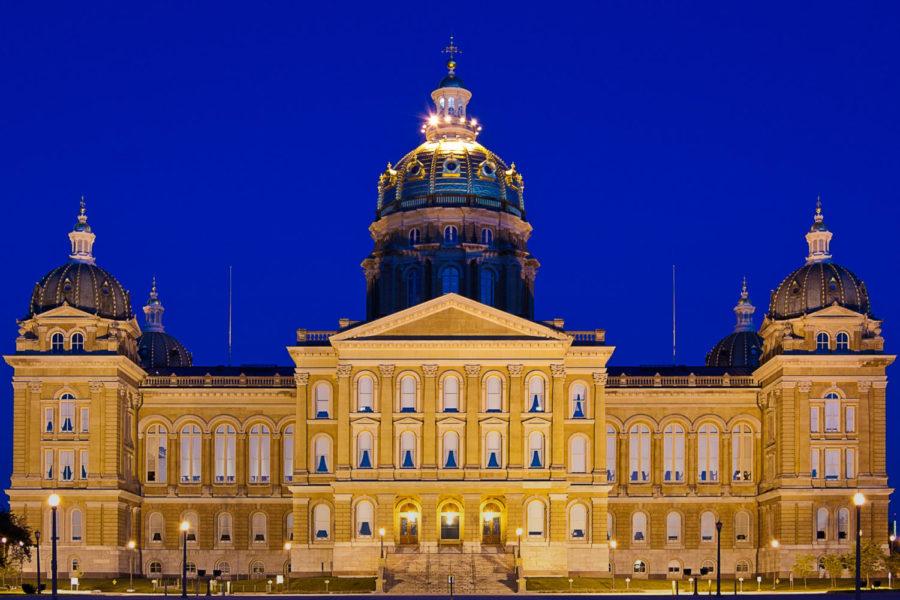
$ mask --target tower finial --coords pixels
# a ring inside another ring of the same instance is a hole
[[[71,244],[71,248],[70,259],[77,262],[81,262],[90,264],[94,264],[95,260],[92,253],[92,248],[95,238],[88,221],[86,210],[85,196],[81,196],[79,206],[79,210],[76,223],[72,231],[68,234]]]
[[[456,62],[455,61],[455,56],[462,53],[458,46],[455,45],[453,33],[450,36],[449,44],[441,52],[450,56],[449,60],[447,64],[449,74],[452,75],[455,73]]]
[[[733,309],[736,317],[736,324],[734,332],[753,331],[753,315],[756,309],[750,301],[746,275],[742,280],[741,294],[737,303]]]
[[[822,208],[821,195],[817,195],[816,208],[814,216],[814,221],[809,231],[805,236],[809,247],[809,252],[806,260],[808,264],[827,261],[831,258],[830,249],[830,242],[833,235],[828,229],[824,221],[824,216]]]
[[[164,327],[162,321],[163,314],[165,310],[160,300],[158,295],[156,277],[153,275],[151,288],[147,302],[143,309],[145,317],[145,331],[164,332]]]

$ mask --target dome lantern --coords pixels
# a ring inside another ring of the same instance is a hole
[[[188,367],[192,365],[192,355],[179,340],[166,332],[161,319],[165,310],[159,298],[155,276],[152,283],[147,303],[143,308],[145,321],[142,334],[138,340],[138,354],[140,363],[142,367],[149,370],[166,369],[182,367]]]
[[[71,244],[71,250],[70,259],[75,262],[90,264],[94,264],[95,260],[92,253],[92,247],[96,237],[87,221],[86,207],[83,195],[80,201],[80,208],[76,223],[72,231],[68,234]]]
[[[733,310],[736,316],[736,325],[734,331],[736,332],[753,331],[753,316],[756,309],[749,300],[749,296],[746,277],[744,277],[742,283],[741,295]]]
[[[824,222],[824,217],[822,211],[821,196],[817,198],[814,222],[809,231],[805,236],[809,247],[809,253],[806,260],[807,264],[819,263],[827,261],[831,259],[830,248],[830,242],[833,235],[827,228]]]
[[[756,309],[749,300],[749,293],[745,276],[742,282],[742,287],[739,299],[733,310],[736,316],[736,324],[733,332],[722,339],[708,352],[706,359],[707,366],[711,366],[731,368],[736,367],[745,367],[754,368],[758,366],[762,355],[763,341],[760,335],[754,330],[753,321],[753,315]]]
[[[467,106],[473,94],[464,87],[462,80],[457,77],[456,72],[457,65],[455,57],[462,52],[454,43],[453,36],[451,36],[449,45],[442,51],[450,56],[447,65],[448,72],[431,95],[434,105],[434,111],[428,118],[422,129],[428,141],[434,141],[444,139],[474,140],[482,128],[475,119],[467,119]]]
[[[162,321],[163,314],[165,310],[160,300],[158,295],[155,277],[153,277],[152,284],[147,304],[142,308],[145,316],[145,331],[160,332],[165,331]]]

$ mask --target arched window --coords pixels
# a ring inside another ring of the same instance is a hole
[[[269,483],[270,479],[270,430],[267,425],[257,424],[250,429],[249,442],[249,483]]]
[[[162,513],[151,513],[148,519],[148,534],[150,542],[163,542],[164,524],[164,519]]]
[[[485,383],[486,388],[485,411],[488,412],[502,412],[502,384],[500,378],[495,376],[489,376]]]
[[[201,467],[202,445],[201,430],[198,425],[190,424],[185,426],[181,429],[180,438],[180,479],[182,483],[199,483],[201,479]]]
[[[706,560],[701,563],[701,574],[703,569],[705,569],[707,575],[712,576],[715,572],[715,562],[711,560]]]
[[[633,564],[633,573],[638,574],[643,574],[647,572],[647,567],[646,562],[640,559],[636,559]]]
[[[407,375],[400,379],[400,412],[416,412],[416,397],[417,387],[415,378],[409,375]]]
[[[146,483],[165,483],[167,479],[167,442],[168,436],[166,428],[161,425],[151,425],[147,430],[145,451],[146,453]]]
[[[217,529],[217,538],[220,543],[227,544],[233,542],[233,522],[231,514],[228,512],[222,512],[218,514],[216,521]]]
[[[489,269],[481,269],[480,280],[479,299],[481,303],[491,306],[495,306],[495,297],[496,277],[493,271]]]
[[[150,575],[162,575],[162,564],[158,561],[151,561],[148,565],[148,571]]]
[[[188,512],[183,515],[182,520],[183,521],[187,522],[188,526],[186,533],[185,531],[186,541],[196,543],[198,539],[198,518],[196,512]]]
[[[283,474],[283,478],[284,482],[291,482],[293,478],[294,464],[294,429],[293,425],[289,425],[284,430],[282,437]]]
[[[838,393],[830,392],[825,395],[824,405],[825,419],[825,433],[835,433],[840,431],[840,408],[841,402]]]
[[[664,482],[680,483],[684,481],[684,459],[685,437],[684,428],[678,424],[670,424],[665,427],[663,436],[664,450]]]
[[[75,396],[69,393],[61,394],[59,401],[60,421],[60,432],[74,432],[75,410]]]
[[[540,538],[544,536],[545,530],[545,507],[544,503],[538,500],[533,500],[527,505],[526,516],[527,533],[529,537]]]
[[[443,453],[443,459],[442,463],[444,468],[458,468],[459,464],[459,436],[456,432],[450,431],[443,435],[442,449]]]
[[[80,352],[84,350],[84,336],[81,332],[77,332],[71,335],[71,350],[74,352]]]
[[[443,380],[442,393],[442,403],[444,412],[459,412],[459,399],[460,381],[456,376],[450,375]]]
[[[220,571],[224,578],[228,578],[231,572],[230,565],[227,561],[220,561],[215,564],[215,569]]]
[[[615,527],[613,514],[611,512],[607,512],[607,533],[606,535],[607,541],[614,539],[615,535]]]
[[[570,461],[569,465],[571,473],[587,473],[587,439],[582,435],[575,435],[570,438],[569,445]]]
[[[850,349],[850,341],[849,334],[845,332],[838,332],[836,339],[836,349],[839,351],[846,351]]]
[[[667,571],[670,576],[676,577],[680,577],[681,571],[681,565],[680,561],[674,559],[669,561],[667,568]]]
[[[667,542],[673,543],[681,541],[682,519],[680,513],[673,511],[668,513],[666,518],[667,538]]]
[[[458,269],[454,267],[445,267],[441,272],[441,288],[443,294],[452,293],[459,293],[459,280],[460,278]]]
[[[444,243],[456,243],[458,240],[458,227],[451,225],[449,225],[444,228],[443,233]]]
[[[706,511],[701,514],[700,525],[701,542],[712,542],[715,538],[716,526],[715,528],[716,519],[715,515],[710,511]]]
[[[70,524],[71,542],[81,542],[84,537],[84,533],[83,512],[78,508],[73,508],[70,513]]]
[[[416,468],[416,438],[414,432],[406,431],[400,435],[400,458],[401,468],[408,469]]]
[[[534,431],[529,436],[529,468],[543,468],[544,464],[544,437],[540,432]]]
[[[417,304],[421,301],[422,293],[421,274],[418,268],[410,268],[407,273],[406,278],[407,306],[411,307]]]
[[[750,538],[750,514],[744,511],[740,511],[735,514],[734,519],[735,541],[738,542],[747,542]]]
[[[228,424],[217,426],[215,433],[214,445],[215,449],[215,483],[235,483],[236,445],[236,431],[234,427]]]
[[[611,482],[616,480],[616,459],[617,437],[617,433],[615,429],[612,425],[607,425],[606,430],[606,463],[607,479]]]
[[[409,241],[410,245],[415,245],[420,243],[420,230],[417,228],[412,228],[409,232]]]
[[[529,381],[528,385],[530,402],[528,412],[544,412],[544,379],[538,376],[534,376]]]
[[[846,541],[848,538],[850,514],[848,508],[840,508],[837,513],[838,533],[838,540]]]
[[[481,244],[491,246],[493,242],[493,231],[489,228],[483,228],[481,231]]]
[[[632,516],[632,539],[636,542],[643,542],[647,540],[647,515],[643,512],[635,512]]]
[[[649,481],[650,475],[650,431],[648,426],[643,424],[634,424],[629,431],[629,452],[630,474],[630,481],[635,482],[645,482]]]
[[[485,445],[486,451],[485,462],[486,468],[493,468],[491,469],[501,468],[503,459],[502,454],[502,438],[500,433],[496,431],[487,432],[485,439]]]
[[[265,543],[267,536],[267,518],[265,513],[257,512],[252,515],[251,522],[251,539],[253,543]]]
[[[285,532],[284,537],[286,541],[294,541],[294,516],[293,512],[288,512],[285,517]]]
[[[829,526],[830,515],[828,509],[824,507],[820,507],[817,511],[816,516],[816,540],[823,541],[827,539],[827,534]]]
[[[371,433],[367,431],[362,431],[357,437],[357,467],[361,469],[373,469],[373,437]]]
[[[319,504],[315,506],[313,513],[313,522],[314,540],[327,540],[330,538],[330,526],[331,514],[330,507],[326,504]]]
[[[735,572],[739,577],[743,576],[745,579],[750,571],[750,565],[748,561],[744,560],[741,560],[736,563],[735,568]]]
[[[316,385],[315,390],[315,396],[316,419],[329,419],[331,414],[331,387],[327,384],[323,382]]]
[[[331,461],[331,438],[326,435],[320,435],[315,440],[314,446],[315,452],[315,473],[330,473]]]
[[[571,406],[570,411],[570,417],[574,419],[582,419],[586,417],[587,388],[581,383],[575,383],[570,390],[570,402]]]
[[[576,503],[569,508],[569,534],[571,539],[579,540],[586,538],[587,526],[587,510],[584,504]]]
[[[264,579],[266,574],[265,565],[260,561],[253,561],[250,565],[250,579]]]
[[[820,332],[816,334],[816,351],[828,351],[830,346],[830,337],[828,333],[824,332]]]
[[[367,375],[362,375],[357,382],[357,411],[361,413],[371,413],[374,409],[374,382],[373,378]]]
[[[357,503],[356,508],[356,529],[357,537],[373,537],[374,508],[371,502],[365,500]]]
[[[700,482],[715,482],[719,480],[719,438],[717,426],[710,424],[705,424],[700,427],[698,435],[698,469]]]
[[[62,333],[58,332],[51,335],[51,353],[60,353],[64,351],[64,337]]]
[[[732,441],[733,481],[752,481],[753,463],[753,432],[749,425],[743,424],[738,424],[732,432]]]

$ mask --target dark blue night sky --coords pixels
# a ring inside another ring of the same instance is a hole
[[[475,94],[469,112],[485,124],[480,140],[525,174],[527,216],[535,229],[530,248],[543,265],[537,278],[537,318],[564,317],[569,328],[606,328],[617,365],[671,363],[671,267],[678,267],[678,363],[701,364],[709,347],[732,330],[741,277],[747,275],[759,325],[771,289],[803,261],[817,194],[821,193],[835,258],[865,279],[891,351],[898,347],[900,315],[897,251],[900,203],[900,3],[740,4],[729,3],[621,2],[584,5],[501,3],[364,3],[342,6],[303,2],[173,3],[138,8],[98,3],[5,3],[0,12],[0,197],[4,270],[0,303],[0,351],[10,352],[33,285],[47,271],[65,260],[80,195],[86,195],[98,262],[129,287],[136,310],[144,303],[152,274],[158,277],[167,328],[187,345],[200,365],[225,362],[227,264],[234,267],[234,363],[291,363],[285,350],[297,327],[334,328],[339,317],[364,318],[364,279],[359,263],[372,248],[367,228],[375,212],[377,174],[417,144],[430,93],[445,72],[441,49],[452,31],[462,49],[457,72]],[[6,383],[0,419],[0,485],[9,484],[11,388]],[[900,475],[900,445],[889,436],[892,481]],[[889,387],[889,405],[898,399],[897,387]],[[10,369],[1,367],[0,380],[9,381]]]

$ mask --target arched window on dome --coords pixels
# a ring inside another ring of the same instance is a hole
[[[449,225],[444,227],[443,234],[443,238],[445,243],[450,243],[450,244],[458,242],[458,228],[453,225]]]
[[[490,306],[494,306],[495,302],[496,277],[493,271],[489,269],[482,269],[480,277],[479,302]]]
[[[850,348],[850,342],[849,333],[841,331],[837,333],[836,340],[836,350],[841,351],[848,351]]]
[[[481,244],[489,246],[493,244],[493,230],[489,228],[483,228],[481,231]]]
[[[58,332],[51,335],[51,353],[60,353],[64,351],[64,337],[62,333]]]
[[[816,351],[828,351],[830,348],[830,335],[826,332],[820,332],[816,334]]]
[[[71,337],[71,350],[74,352],[79,352],[84,351],[84,335],[79,332],[75,332]]]
[[[406,286],[407,306],[411,307],[417,304],[421,301],[422,293],[421,274],[418,268],[413,267],[409,269],[406,275]]]
[[[458,269],[455,267],[449,266],[451,267],[445,267],[441,272],[441,285],[443,294],[452,293],[459,293],[460,277]]]
[[[419,228],[412,228],[409,232],[409,241],[410,245],[415,245],[420,243],[421,234]]]

